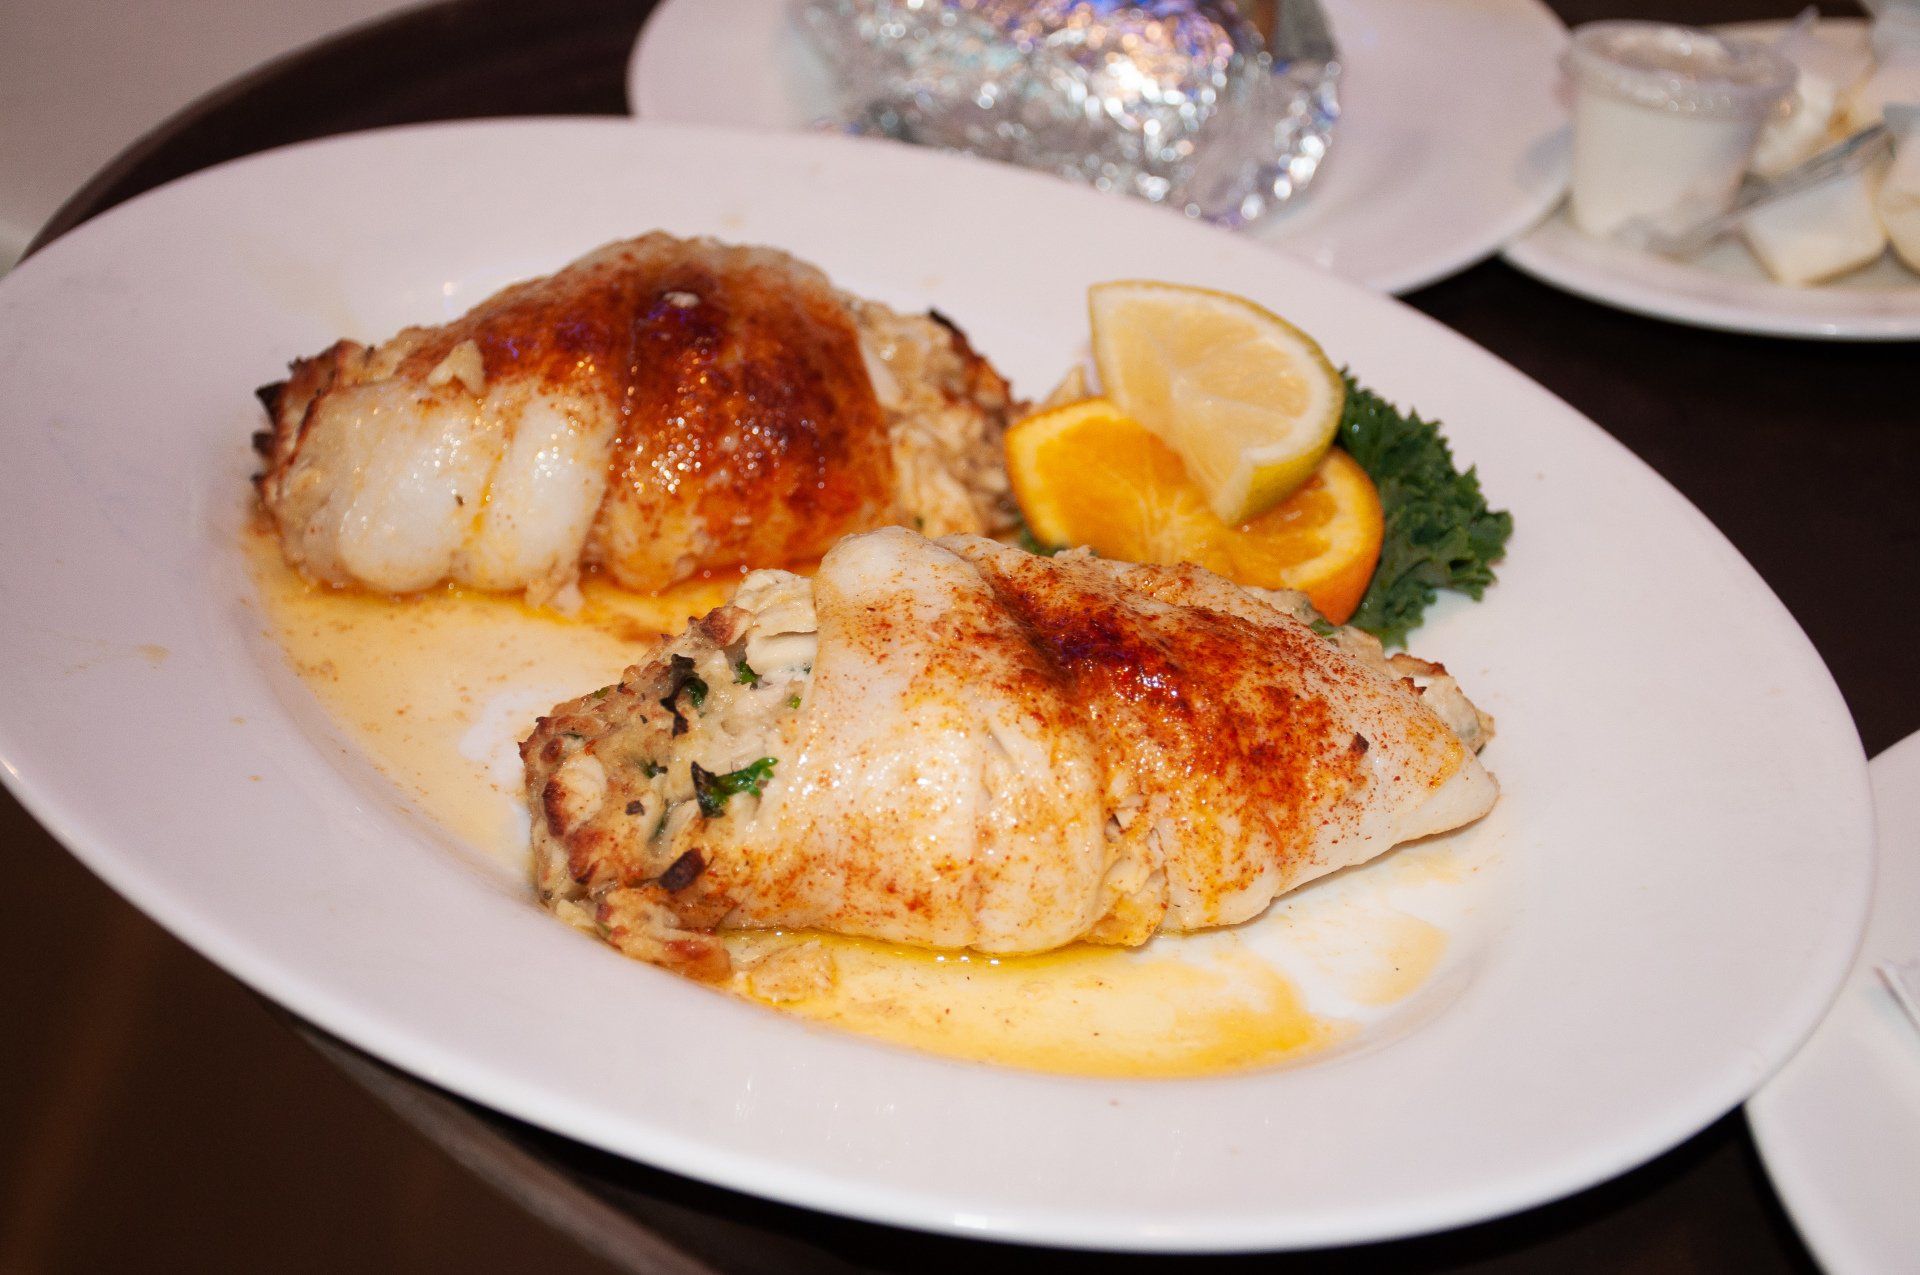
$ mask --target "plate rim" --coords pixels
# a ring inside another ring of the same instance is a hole
[[[1809,1117],[1792,1115],[1796,1091],[1781,1087],[1795,1061],[1791,1058],[1748,1102],[1743,1111],[1763,1168],[1797,1232],[1823,1267],[1833,1272],[1871,1272],[1877,1267],[1862,1250],[1861,1217],[1835,1201],[1828,1182],[1806,1158],[1806,1135],[1798,1131]],[[1876,958],[1870,948],[1884,915],[1891,919],[1896,913],[1920,916],[1920,907],[1898,908],[1893,896],[1879,890],[1886,863],[1896,852],[1909,870],[1920,870],[1920,822],[1912,822],[1894,831],[1907,833],[1898,851],[1891,850],[1882,818],[1875,855],[1876,890],[1862,947],[1832,1008],[1810,1035],[1805,1049],[1821,1039],[1829,1022],[1839,1017],[1848,997],[1883,993],[1874,966]],[[1888,746],[1868,764],[1874,788],[1920,780],[1920,730]]]
[[[643,1157],[690,1177],[827,1211],[956,1235],[1134,1251],[1223,1252],[1362,1242],[1416,1234],[1531,1207],[1613,1176],[1695,1133],[1747,1096],[1740,1076],[1727,1075],[1685,1105],[1692,1116],[1563,1164],[1563,1170],[1466,1212],[1445,1200],[1425,1213],[1403,1211],[1392,1225],[1357,1230],[1278,1234],[1258,1223],[1202,1236],[1177,1228],[1154,1234],[1023,1226],[1000,1219],[959,1219],[918,1197],[890,1198],[883,1207],[856,1206],[800,1175],[769,1183],[762,1159],[721,1154],[701,1156],[699,1147],[650,1148]],[[196,918],[194,903],[88,832],[84,815],[45,786],[7,720],[0,717],[0,778],[40,823],[92,870],[193,948],[262,993],[415,1075],[443,1076],[446,1047],[407,1028],[396,1032],[298,974],[281,969],[283,961]],[[1353,282],[1334,279],[1338,289],[1390,307],[1560,409],[1569,422],[1590,431],[1648,477],[1731,560],[1819,676],[1823,705],[1851,730],[1851,721],[1837,687],[1809,638],[1755,570],[1711,522],[1657,473],[1579,412],[1493,354],[1405,304],[1368,294]],[[214,173],[275,161],[292,151],[383,145],[394,138],[439,133],[591,129],[632,131],[633,122],[599,117],[436,122],[324,138],[247,156],[178,180],[103,214],[23,265],[19,276],[34,278],[100,229],[143,214],[149,202]],[[606,1126],[595,1128],[591,1106],[551,1105],[499,1068],[484,1064],[455,1087],[465,1094],[621,1156],[643,1158]],[[1801,983],[1795,1012],[1774,1017],[1770,1039],[1753,1046],[1783,1061],[1818,1022],[1845,972],[1852,945],[1843,943],[1825,993],[1818,978]],[[940,164],[988,168],[1018,182],[1054,183],[1052,179],[964,157],[916,151]],[[753,138],[751,131],[700,126],[647,124],[648,129],[695,136]],[[1289,258],[1280,268],[1335,278],[1308,263]],[[1866,897],[1863,875],[1855,909],[1864,921]],[[1832,918],[1837,930],[1850,928],[1843,907]],[[1864,789],[1866,769],[1861,755],[1857,774]],[[286,991],[288,981],[302,988],[304,996]],[[839,139],[830,146],[872,145]]]

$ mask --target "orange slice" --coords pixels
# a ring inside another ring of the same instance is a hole
[[[1359,606],[1378,560],[1384,529],[1379,496],[1364,469],[1341,449],[1329,449],[1303,485],[1276,507],[1236,526],[1216,517],[1205,494],[1188,476],[1180,457],[1165,443],[1102,397],[1045,410],[1018,423],[1005,437],[1012,486],[1033,535],[1047,544],[1090,547],[1100,555],[1128,561],[1200,565],[1245,585],[1303,590],[1327,619],[1344,623]]]

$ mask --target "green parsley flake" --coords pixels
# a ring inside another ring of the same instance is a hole
[[[713,818],[723,813],[728,800],[732,795],[743,792],[758,797],[771,776],[778,759],[764,757],[740,769],[715,775],[694,762],[690,769],[696,797],[702,816]]]

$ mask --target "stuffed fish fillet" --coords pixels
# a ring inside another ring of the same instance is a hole
[[[843,534],[895,522],[941,532],[992,532],[1011,521],[998,441],[1013,407],[1005,381],[939,316],[906,316],[837,291],[820,271],[776,250],[654,234],[604,247],[551,276],[509,287],[444,327],[407,329],[374,348],[346,341],[293,365],[289,379],[262,391],[272,426],[256,440],[266,460],[259,491],[290,562],[323,582],[401,593],[445,582],[565,601],[583,566],[599,566],[624,587],[653,591],[704,571],[813,561]]]
[[[1137,945],[1158,931],[1188,931],[1243,922],[1303,882],[1480,817],[1494,804],[1498,788],[1475,754],[1492,729],[1440,666],[1396,655],[1354,630],[1321,631],[1302,596],[1243,588],[1198,568],[1127,565],[1076,552],[1045,558],[975,535],[928,539],[896,527],[848,537],[828,552],[812,580],[773,570],[749,575],[736,597],[628,669],[619,683],[557,707],[523,744],[539,894],[552,909],[636,957],[712,979],[730,966],[717,929],[808,928],[924,946],[1025,954],[1080,941]]]

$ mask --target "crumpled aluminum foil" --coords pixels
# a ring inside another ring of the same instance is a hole
[[[1283,206],[1308,184],[1328,150],[1338,116],[1339,61],[1317,0],[1145,0],[791,0],[794,20],[830,73],[838,105],[832,126],[963,151],[1042,170],[1172,206],[1215,223],[1242,225]]]

